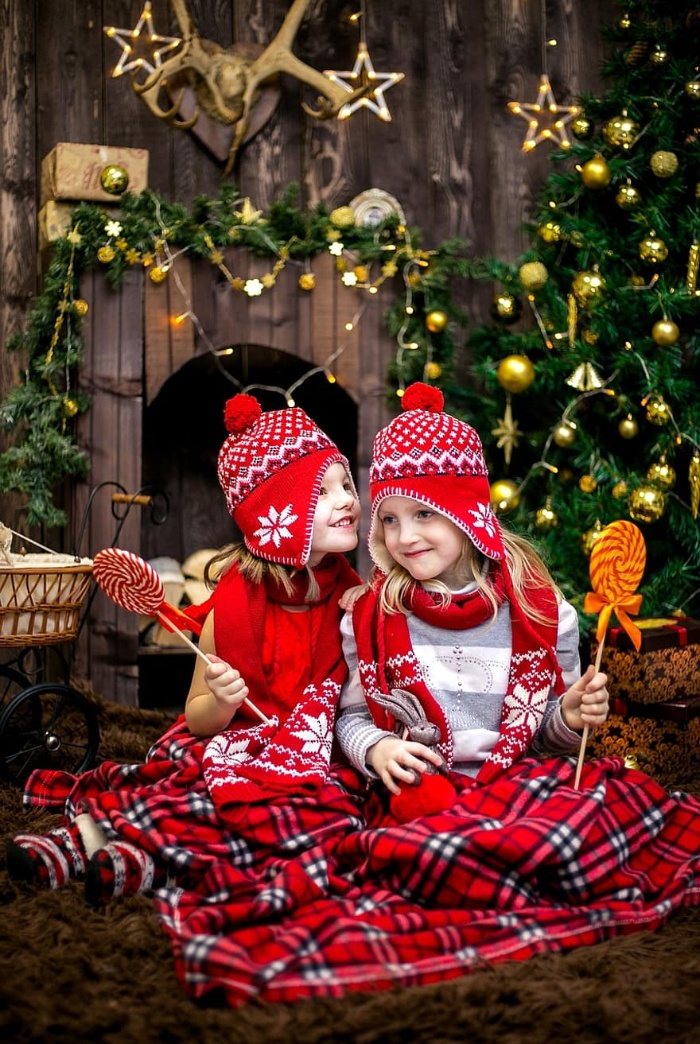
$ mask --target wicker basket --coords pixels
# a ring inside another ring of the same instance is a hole
[[[76,636],[81,608],[89,587],[92,571],[92,560],[84,558],[77,560],[72,556],[57,554],[28,554],[22,556],[12,555],[12,565],[0,564],[0,646],[18,646],[50,644],[71,640]]]

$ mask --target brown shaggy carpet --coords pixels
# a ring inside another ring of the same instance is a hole
[[[183,994],[175,977],[169,941],[156,920],[148,898],[118,899],[100,913],[87,908],[79,885],[53,893],[13,884],[7,877],[3,861],[0,877],[0,1033],[4,1041],[55,1044],[105,1041],[123,1044],[161,1042],[225,1042],[229,1044],[325,1044],[489,1042],[507,1044],[571,1042],[700,1043],[700,909],[681,911],[658,933],[641,933],[563,955],[539,957],[526,962],[487,967],[448,984],[289,1005],[252,1004],[237,1010],[196,1004]],[[167,713],[126,708],[97,700],[101,726],[100,758],[137,762],[172,719]],[[23,811],[17,786],[0,785],[0,815],[4,840],[20,830],[48,828],[56,819],[44,813]],[[700,779],[683,785],[699,792]],[[674,780],[660,780],[672,788]]]

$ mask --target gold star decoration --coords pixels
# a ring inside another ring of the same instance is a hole
[[[178,47],[182,42],[181,38],[158,35],[154,30],[151,10],[152,6],[150,0],[145,0],[144,6],[138,21],[133,29],[118,28],[106,25],[103,30],[107,36],[115,40],[122,49],[122,53],[112,73],[112,77],[117,77],[131,70],[144,70],[150,74],[162,65],[162,55]],[[142,33],[145,26],[146,32]]]
[[[80,244],[82,240],[82,237],[78,230],[78,226],[74,226],[68,233],[66,238],[72,244],[70,245],[76,246]]]
[[[350,93],[361,87],[367,88],[366,93],[352,102],[342,106],[338,113],[338,119],[345,119],[361,107],[367,107],[385,122],[391,121],[391,115],[384,97],[384,93],[403,79],[405,74],[398,72],[381,73],[375,71],[365,43],[361,41],[353,69],[349,71],[324,70],[324,75]]]
[[[234,215],[239,219],[242,224],[249,225],[255,224],[262,214],[262,210],[256,210],[252,204],[249,197],[245,197],[241,211],[234,211]]]
[[[542,74],[539,84],[537,98],[534,103],[508,102],[508,108],[511,113],[521,116],[528,124],[528,130],[522,145],[523,152],[532,151],[540,142],[549,141],[558,144],[562,148],[569,148],[572,144],[564,128],[582,111],[580,106],[562,106],[557,104],[547,74]]]
[[[503,418],[499,421],[497,426],[492,430],[491,434],[497,438],[497,448],[503,449],[506,466],[510,464],[513,449],[517,448],[519,439],[524,434],[513,417],[510,399],[508,399]]]

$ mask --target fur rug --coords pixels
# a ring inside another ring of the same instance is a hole
[[[460,980],[440,985],[285,1005],[254,1003],[235,1012],[212,1003],[202,1007],[184,996],[175,977],[169,941],[157,922],[147,898],[117,899],[99,913],[85,905],[80,884],[54,893],[12,884],[5,873],[3,856],[0,874],[0,1033],[14,1044],[80,1044],[99,1041],[127,1044],[192,1041],[233,1044],[330,1044],[492,1042],[500,1044],[569,1040],[581,1044],[592,1042],[648,1042],[700,1043],[700,908],[681,912],[659,933],[641,933],[570,953],[484,968]],[[101,728],[100,759],[137,762],[173,719],[167,713],[127,708],[97,700]],[[56,824],[53,815],[23,811],[18,788],[0,783],[0,822],[4,841],[20,830],[42,830]],[[682,781],[684,789],[700,792],[700,778]],[[659,779],[672,789],[678,781]]]

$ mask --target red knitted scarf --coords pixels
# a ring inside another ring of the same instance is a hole
[[[477,779],[487,783],[497,776],[528,748],[542,720],[550,688],[562,691],[561,674],[555,655],[558,616],[556,598],[551,588],[543,585],[530,593],[531,604],[553,624],[536,623],[526,617],[512,591],[508,575],[498,567],[491,579],[493,592],[499,606],[506,598],[510,603],[512,635],[511,661],[498,741],[481,767]],[[453,762],[453,741],[450,728],[441,706],[425,684],[419,662],[411,646],[407,617],[404,613],[385,613],[379,603],[379,582],[356,603],[353,612],[353,626],[357,645],[359,670],[369,709],[377,726],[391,731],[394,726],[393,717],[374,699],[374,694],[388,693],[392,688],[408,690],[419,699],[427,718],[440,729],[441,739],[438,747],[450,767]],[[479,589],[465,596],[455,595],[448,607],[442,608],[434,596],[416,584],[409,594],[407,609],[429,624],[448,629],[468,629],[486,622],[493,614],[492,605]]]
[[[341,611],[337,602],[346,589],[361,582],[343,556],[328,555],[314,572],[321,591],[320,600],[310,604],[312,648],[299,650],[299,655],[309,657],[311,682],[285,702],[294,708],[287,718],[272,702],[265,677],[262,655],[266,611],[271,601],[302,605],[307,582],[302,576],[291,598],[275,584],[255,585],[243,579],[234,567],[222,577],[211,600],[215,610],[214,625],[216,653],[239,670],[249,688],[249,699],[270,719],[269,724],[262,723],[243,705],[231,726],[208,742],[204,757],[204,772],[211,795],[223,818],[233,825],[249,803],[318,786],[325,780],[330,759],[337,699],[347,671],[342,656],[339,628]]]

